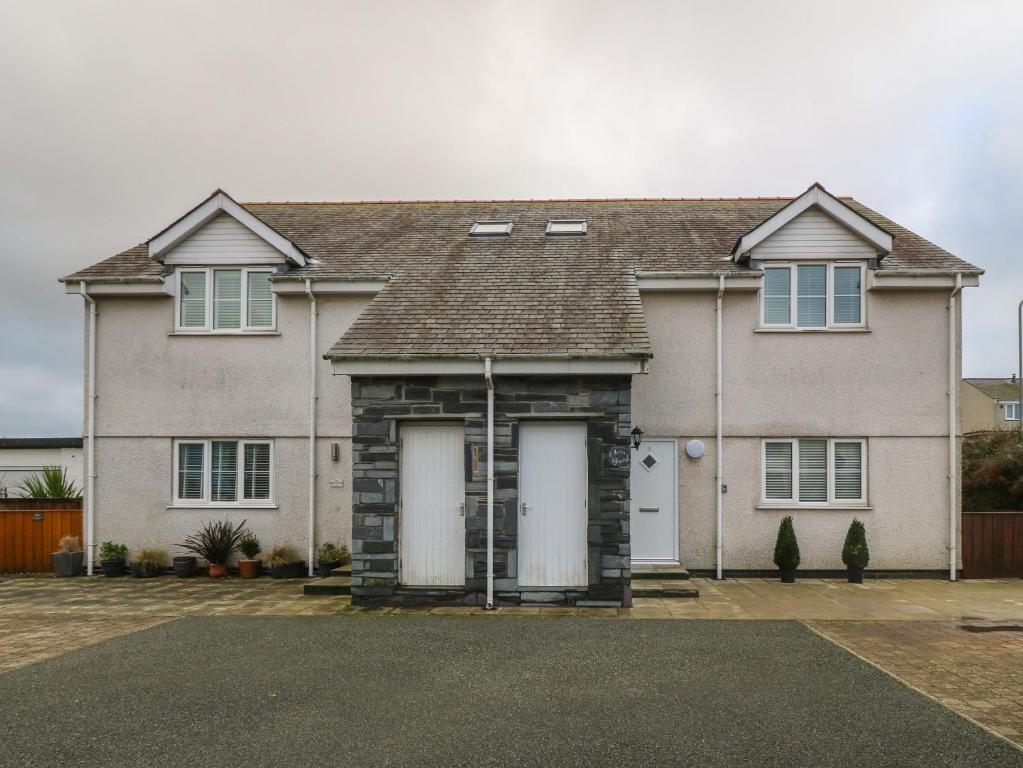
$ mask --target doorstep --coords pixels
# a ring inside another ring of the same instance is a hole
[[[304,585],[303,590],[304,595],[313,596],[351,595],[351,576],[333,576],[325,578],[319,579],[310,582]]]
[[[636,580],[635,576],[632,585],[632,598],[699,598],[699,590],[685,582],[675,578],[669,578],[662,581],[649,578],[640,578]]]
[[[689,571],[677,563],[664,564],[633,564],[631,571],[632,581],[649,579],[658,581],[679,580],[690,580]]]

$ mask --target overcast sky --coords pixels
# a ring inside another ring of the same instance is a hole
[[[981,288],[966,291],[964,371],[969,376],[1008,376],[1016,369],[1016,304],[1023,290],[1023,2],[840,2],[382,2],[44,2],[0,1],[0,436],[76,435],[81,433],[82,299],[64,295],[56,278],[150,237],[219,186],[241,200],[795,195],[819,179],[830,191],[860,200],[987,271]]]

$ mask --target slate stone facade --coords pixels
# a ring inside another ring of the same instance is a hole
[[[629,468],[627,457],[631,457],[631,378],[627,376],[585,376],[577,377],[495,377],[494,520],[495,599],[499,605],[535,602],[617,604],[630,599]],[[357,377],[352,377],[353,448],[352,602],[484,602],[486,590],[486,433],[487,391],[482,377]],[[563,414],[566,419],[582,419],[587,423],[589,587],[556,591],[519,587],[517,580],[518,472],[519,423],[527,419],[553,419]],[[400,457],[399,442],[402,424],[438,420],[464,422],[465,466],[466,586],[462,590],[403,587],[400,583],[398,561]]]

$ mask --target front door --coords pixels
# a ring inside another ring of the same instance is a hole
[[[465,586],[464,451],[464,428],[458,425],[408,425],[401,427],[399,536],[400,544],[400,582],[408,586]]]
[[[631,465],[631,491],[630,524],[632,563],[678,562],[678,548],[676,496],[676,477],[677,465],[675,440],[643,440],[638,450],[634,452]]]
[[[584,586],[588,584],[587,559],[587,483],[586,424],[581,422],[524,422],[520,425],[518,563],[518,580],[521,587],[557,587]]]

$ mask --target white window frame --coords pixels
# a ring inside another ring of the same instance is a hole
[[[548,221],[545,232],[546,236],[553,237],[581,237],[587,235],[587,220],[581,219],[558,219]],[[571,229],[560,229],[561,226],[570,226],[575,227]]]
[[[513,222],[502,220],[487,220],[474,222],[470,229],[470,236],[475,237],[504,237],[512,235]]]
[[[862,438],[843,438],[804,437],[800,438],[763,438],[761,442],[761,466],[760,499],[759,506],[764,507],[793,508],[826,508],[864,507],[868,506],[867,470],[868,462],[867,441]],[[799,502],[799,440],[827,440],[827,502]],[[861,499],[835,499],[835,478],[834,443],[858,443],[861,447]],[[791,445],[792,457],[792,497],[788,499],[767,498],[767,443],[787,443]]]
[[[759,290],[759,328],[766,330],[782,329],[803,332],[818,332],[828,330],[866,328],[866,263],[861,261],[847,261],[802,260],[781,262],[765,261],[760,265],[763,270],[774,268],[789,268],[790,288],[789,323],[767,323],[765,315],[766,309],[764,280]],[[825,325],[809,327],[798,326],[798,266],[827,266]],[[834,271],[836,267],[858,267],[860,271],[860,323],[838,323],[834,321],[835,295],[835,275]]]
[[[1020,421],[1021,409],[1021,403],[1018,401],[1003,401],[999,404],[1004,408],[1004,421]],[[1010,411],[1015,411],[1015,415],[1010,417]]]
[[[191,508],[199,507],[220,508],[248,508],[275,507],[274,441],[270,439],[238,438],[225,437],[223,438],[181,438],[173,440],[172,481],[172,506]],[[236,491],[238,498],[234,501],[212,501],[212,442],[236,442],[238,447]],[[244,460],[245,446],[254,444],[269,445],[269,498],[244,498]],[[179,444],[203,444],[203,495],[201,499],[181,498],[177,495],[179,490],[178,477],[180,453]]]
[[[199,334],[238,335],[268,333],[276,333],[277,307],[277,295],[272,292],[271,313],[271,324],[267,326],[248,326],[248,305],[247,304],[249,288],[248,277],[250,273],[273,273],[275,269],[263,267],[240,267],[234,266],[214,267],[180,267],[175,270],[175,297],[174,306],[175,320],[174,324],[175,332],[181,334]],[[241,279],[240,328],[213,328],[214,285],[214,275],[215,271],[241,271]],[[181,284],[181,275],[186,272],[205,274],[205,322],[203,327],[181,325],[181,299],[183,294]]]

